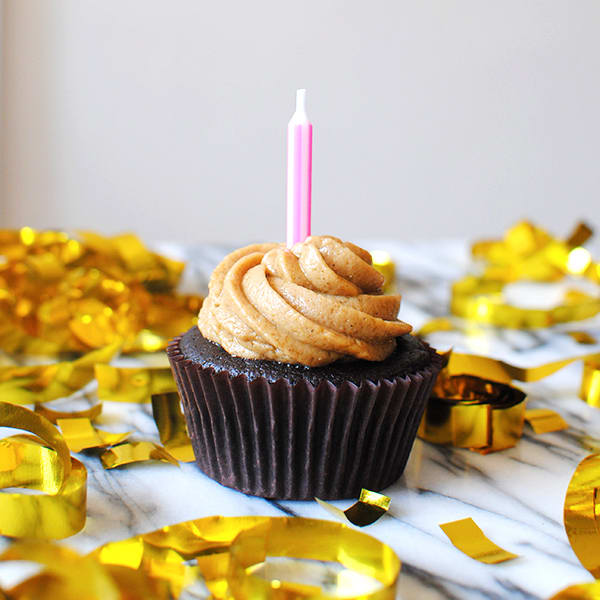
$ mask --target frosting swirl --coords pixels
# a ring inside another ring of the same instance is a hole
[[[383,360],[392,353],[396,346],[395,338],[411,331],[411,326],[397,319],[400,303],[400,295],[382,295],[383,276],[372,267],[371,255],[365,250],[353,244],[328,236],[313,236],[289,249],[283,244],[259,244],[247,246],[228,255],[214,270],[209,283],[209,294],[200,311],[198,326],[204,337],[221,345],[229,354],[250,359],[262,359],[316,366],[325,365],[346,356],[373,361]]]

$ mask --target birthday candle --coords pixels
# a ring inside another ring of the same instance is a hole
[[[312,125],[307,118],[305,103],[306,89],[299,89],[296,95],[296,110],[288,125],[288,152],[287,175],[287,246],[291,248],[295,243],[304,241],[311,233],[311,194],[312,172]]]

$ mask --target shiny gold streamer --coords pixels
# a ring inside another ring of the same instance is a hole
[[[344,510],[339,509],[333,505],[318,498],[314,498],[321,506],[331,514],[345,522],[361,527],[364,527],[375,522],[388,511],[391,502],[390,498],[382,494],[368,490],[362,488],[359,500],[348,508]]]
[[[106,470],[133,463],[154,460],[170,463],[179,466],[179,462],[165,449],[154,442],[144,441],[134,441],[121,443],[110,448],[102,453],[100,457],[103,465]]]
[[[15,561],[19,560],[38,563],[46,568],[40,573],[26,580],[6,592],[10,600],[58,600],[172,600],[166,582],[151,578],[144,572],[111,565],[104,565],[92,556],[82,556],[68,548],[47,542],[24,540],[15,543],[7,548],[0,556],[1,561]]]
[[[95,371],[95,376],[98,382],[98,397],[102,400],[139,403],[150,402],[152,395],[157,394],[164,394],[177,391],[171,370],[167,367],[120,368],[102,364],[97,364]]]
[[[167,451],[178,460],[184,462],[193,462],[195,459],[193,450],[187,430],[184,416],[181,409],[179,395],[177,391],[163,394],[155,394],[151,397],[153,416],[159,432],[160,441]]]
[[[29,404],[35,402],[41,403],[69,396],[89,383],[94,378],[94,366],[100,363],[110,362],[118,352],[120,347],[118,343],[100,349],[92,351],[75,360],[49,364],[20,367],[0,367],[0,396],[5,401],[15,404]]]
[[[469,374],[500,382],[509,383],[513,380],[525,382],[533,382],[538,381],[577,361],[583,361],[583,373],[580,397],[590,405],[600,407],[600,354],[586,354],[544,364],[536,367],[522,368],[500,360],[482,356],[452,352],[447,365],[447,373],[451,375],[460,374]]]
[[[580,462],[568,486],[564,503],[564,523],[567,535],[572,548],[582,564],[595,578],[600,578],[600,454],[592,454]]]
[[[444,370],[439,375],[425,410],[418,432],[419,437],[433,443],[471,449],[484,454],[514,447],[522,435],[525,409],[525,393],[511,386],[469,375],[450,375]]]
[[[467,518],[447,523],[440,524],[440,527],[448,537],[454,546],[471,558],[487,564],[495,564],[516,558],[519,556],[503,549],[487,538],[483,532],[471,518]]]
[[[57,429],[45,418],[23,407],[0,401],[0,426],[20,429],[33,433],[36,437],[16,436],[0,440],[0,488],[23,487],[40,491],[44,494],[0,493],[0,534],[12,537],[23,537],[60,539],[74,534],[84,526],[86,513],[86,489],[87,473],[84,466],[70,455],[68,447]]]
[[[303,518],[249,517],[223,517],[215,516],[177,524],[125,540],[104,545],[85,557],[67,548],[44,542],[21,541],[14,544],[0,555],[0,560],[24,560],[36,562],[44,566],[45,570],[6,592],[12,600],[80,600],[84,598],[91,600],[143,599],[166,600],[177,597],[185,587],[202,577],[215,599],[231,598],[261,600],[303,598],[318,600],[336,597],[361,600],[393,600],[401,564],[391,548],[369,536],[338,523]],[[333,593],[325,592],[318,587],[300,582],[264,578],[255,573],[255,568],[269,557],[281,557],[337,563],[343,566]],[[380,587],[370,592],[360,592],[360,581],[366,576],[378,582]]]
[[[570,427],[560,414],[553,410],[549,409],[531,409],[525,411],[525,419],[530,425],[536,434],[540,434],[554,432],[566,429]]]

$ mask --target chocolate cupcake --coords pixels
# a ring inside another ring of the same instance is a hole
[[[331,237],[312,237],[290,249],[280,244],[252,245],[230,254],[215,269],[209,285],[209,294],[199,314],[199,325],[171,342],[167,351],[180,394],[198,465],[212,479],[248,494],[277,499],[353,498],[364,488],[380,491],[398,479],[404,470],[429,394],[442,363],[437,354],[424,343],[409,335],[410,326],[396,319],[401,297],[381,295],[382,277],[371,265],[371,256],[363,249]]]

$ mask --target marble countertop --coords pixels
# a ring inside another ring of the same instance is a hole
[[[559,411],[570,425],[569,430],[537,436],[527,425],[523,438],[515,448],[484,456],[467,450],[439,447],[417,439],[403,478],[384,492],[392,498],[390,513],[363,531],[393,546],[403,564],[398,587],[398,599],[547,598],[567,585],[593,580],[570,549],[562,521],[564,494],[575,467],[595,443],[600,448],[600,411],[577,398],[582,366],[576,362],[541,382],[521,385],[528,395],[529,407],[549,407]],[[194,464],[182,464],[180,468],[161,463],[146,463],[105,471],[97,457],[79,454],[88,469],[88,521],[83,531],[63,542],[81,551],[89,551],[107,541],[121,539],[177,522],[212,515],[295,515],[325,519],[333,518],[315,502],[273,501],[250,497],[223,487],[202,474]],[[412,244],[366,240],[361,243],[369,249],[385,249],[393,255],[397,265],[400,291],[403,295],[402,318],[418,327],[431,317],[447,315],[450,281],[464,274],[469,267],[467,244],[455,242]],[[433,345],[497,357],[522,366],[530,366],[582,353],[582,347],[564,333],[565,328],[532,332],[480,329],[467,336],[454,332],[438,333],[429,338]],[[451,545],[438,524],[471,516],[492,540],[521,558],[497,565],[485,565],[467,557]],[[185,249],[173,244],[162,244],[162,252],[189,260],[184,283],[186,291],[204,292],[210,272],[230,247],[202,246]],[[104,429],[136,431],[144,439],[158,439],[150,405],[106,403],[99,425]],[[600,319],[570,325],[572,329],[585,330],[600,337]],[[516,292],[539,301],[539,290],[525,289]],[[93,386],[80,395],[92,401]],[[585,346],[585,351],[600,350],[599,346]],[[335,503],[345,509],[351,502]]]

